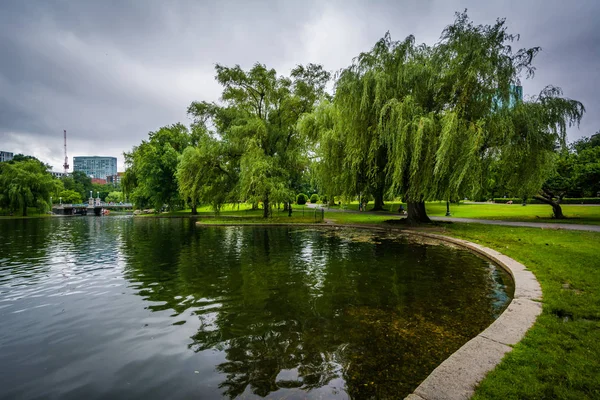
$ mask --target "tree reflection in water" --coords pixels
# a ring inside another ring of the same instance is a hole
[[[125,235],[124,252],[127,256],[126,278],[138,285],[140,295],[159,304],[151,306],[153,310],[174,310],[174,319],[190,309],[200,321],[200,328],[191,338],[189,348],[201,356],[208,351],[223,351],[226,361],[214,366],[222,374],[221,389],[229,398],[277,395],[277,398],[303,398],[307,396],[335,398],[397,398],[409,393],[442,360],[488,325],[510,299],[499,282],[510,282],[506,275],[492,277],[487,262],[465,251],[440,246],[411,243],[406,239],[350,231],[334,232],[293,228],[217,227],[197,228],[188,221],[134,221]]]

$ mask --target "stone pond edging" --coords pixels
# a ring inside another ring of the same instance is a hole
[[[502,359],[533,325],[538,316],[542,311],[542,292],[539,283],[532,272],[522,264],[495,250],[464,240],[441,235],[412,230],[408,231],[385,227],[360,225],[314,224],[206,224],[197,223],[203,226],[305,226],[340,228],[351,228],[408,233],[414,235],[446,242],[472,251],[494,262],[506,270],[514,279],[515,289],[513,300],[499,317],[486,329],[470,340],[439,365],[405,400],[443,400],[468,399],[473,395],[476,386]]]

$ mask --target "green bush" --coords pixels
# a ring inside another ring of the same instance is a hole
[[[308,200],[308,196],[305,194],[301,193],[297,195],[296,202],[299,205],[305,205]]]
[[[73,190],[64,190],[60,192],[59,199],[55,199],[54,203],[62,201],[62,203],[67,204],[78,204],[83,202],[81,195],[81,194]]]
[[[313,204],[314,204],[318,203],[319,199],[319,196],[315,193],[316,194],[312,194],[310,198],[310,202]]]
[[[592,197],[590,198],[563,198],[561,204],[600,204],[600,197]]]

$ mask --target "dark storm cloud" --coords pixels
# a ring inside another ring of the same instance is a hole
[[[523,34],[519,46],[539,45],[544,48],[537,61],[538,71],[534,80],[524,82],[526,93],[535,94],[548,83],[562,86],[566,96],[583,100],[588,110],[581,129],[569,132],[572,138],[591,134],[600,129],[597,70],[600,61],[599,36],[594,23],[600,12],[596,1],[577,1],[575,5],[544,1],[499,2],[491,4],[475,1],[335,1],[331,2],[253,1],[206,2],[198,1],[36,1],[0,1],[0,149],[34,154],[58,168],[62,163],[62,129],[69,131],[69,156],[91,154],[119,156],[146,136],[147,132],[177,121],[189,122],[184,111],[192,100],[217,100],[220,92],[213,78],[214,63],[239,64],[247,68],[259,60],[285,74],[297,63],[317,62],[334,71],[346,65],[360,52],[366,50],[389,29],[395,40],[414,33],[418,42],[434,43],[445,26],[452,22],[454,12],[468,8],[470,16],[478,23],[493,23],[498,16],[506,17],[510,31]]]

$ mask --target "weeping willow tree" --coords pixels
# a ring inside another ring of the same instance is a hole
[[[344,153],[321,151],[322,163],[336,165],[342,177],[336,181],[343,185],[345,193],[366,191],[374,195],[376,208],[381,207],[384,193],[401,196],[408,204],[408,220],[412,223],[429,221],[425,209],[425,201],[456,199],[466,195],[476,195],[483,185],[490,165],[501,162],[506,166],[501,170],[509,184],[516,184],[509,177],[519,177],[517,185],[527,192],[538,191],[551,168],[554,147],[564,145],[567,125],[579,123],[584,110],[580,102],[562,98],[559,88],[549,87],[538,96],[522,101],[515,91],[523,77],[530,78],[534,75],[533,58],[541,50],[537,47],[513,51],[511,43],[518,40],[518,36],[507,33],[504,20],[500,19],[493,25],[474,25],[465,13],[457,13],[454,23],[444,29],[438,43],[433,46],[416,44],[413,36],[394,42],[388,33],[368,52],[360,54],[349,67],[340,72],[333,103],[329,108],[319,109],[300,124],[319,132],[320,147],[331,150],[337,143],[345,149]]]
[[[307,140],[297,129],[298,118],[311,111],[322,95],[330,74],[319,65],[312,64],[294,67],[289,77],[277,76],[276,71],[261,64],[256,64],[247,72],[239,66],[229,67],[216,65],[216,79],[223,87],[221,103],[193,102],[187,110],[196,125],[207,132],[210,141],[199,147],[195,158],[191,152],[186,155],[189,159],[189,168],[195,169],[202,187],[221,188],[213,193],[211,204],[215,207],[236,195],[253,204],[263,203],[263,217],[269,217],[271,204],[288,203],[294,199],[297,180],[308,164]],[[189,179],[185,178],[184,170],[180,169],[180,182],[193,181],[193,173],[189,173]],[[195,186],[180,185],[187,194]],[[228,192],[227,196],[217,195]]]

